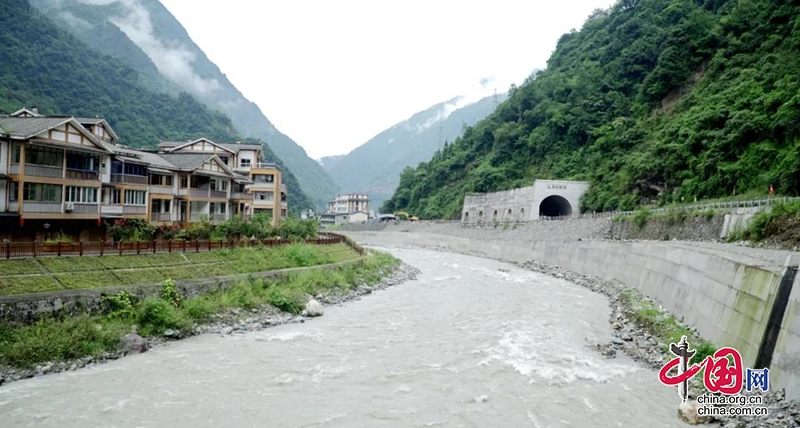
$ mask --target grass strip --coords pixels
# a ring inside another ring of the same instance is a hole
[[[345,244],[323,245],[294,244],[280,247],[224,249],[198,253],[188,253],[92,256],[79,256],[40,258],[41,266],[34,260],[0,260],[0,295],[7,295],[42,292],[64,289],[84,289],[114,286],[158,283],[166,279],[183,280],[251,273],[285,268],[314,266],[356,259],[359,255]],[[44,274],[47,270],[65,286],[63,287]],[[36,276],[19,276],[22,274],[40,274]]]

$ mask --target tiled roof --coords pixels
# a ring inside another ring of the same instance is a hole
[[[38,117],[34,118],[12,117],[0,117],[0,128],[3,128],[3,134],[21,138],[29,138],[58,126],[69,121],[69,118],[52,118]]]
[[[250,150],[259,150],[263,147],[260,145],[245,144],[229,143],[222,143],[212,142],[215,144],[236,153],[243,149]],[[159,148],[165,149],[169,149],[188,144],[197,140],[190,141],[181,142],[169,141],[161,141],[159,144]]]
[[[103,118],[94,118],[80,117],[76,117],[75,120],[82,124],[98,124],[105,121]]]
[[[210,154],[197,154],[193,153],[189,154],[171,154],[160,154],[158,155],[176,167],[183,170],[193,170],[200,167],[204,163],[216,155]]]

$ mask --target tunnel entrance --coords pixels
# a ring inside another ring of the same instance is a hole
[[[542,201],[539,207],[539,215],[548,217],[567,216],[572,215],[573,210],[569,202],[564,197],[556,195],[552,195],[542,200]]]

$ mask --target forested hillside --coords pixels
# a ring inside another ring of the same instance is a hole
[[[638,203],[727,196],[757,190],[764,192],[773,184],[777,193],[796,195],[800,184],[800,33],[800,3],[783,0],[622,0],[607,11],[596,11],[579,31],[563,35],[549,61],[547,69],[515,89],[494,114],[470,129],[461,138],[416,168],[403,171],[397,191],[384,207],[385,212],[401,208],[427,218],[458,218],[465,192],[490,192],[530,184],[534,178],[591,180],[592,186],[582,202],[583,210],[633,209]]]
[[[203,103],[226,114],[242,135],[262,140],[298,178],[304,192],[319,206],[324,206],[339,190],[333,180],[318,163],[310,158],[302,147],[277,129],[254,103],[247,99],[193,41],[184,27],[158,0],[34,0],[35,5],[66,31],[81,40],[95,50],[115,58],[138,71],[144,85],[155,92],[173,94],[185,90]],[[264,55],[269,55],[266,48]]]
[[[24,2],[15,0],[0,0],[0,80],[0,113],[9,113],[24,107],[37,107],[41,113],[105,118],[120,136],[122,142],[133,147],[154,147],[161,140],[183,141],[205,136],[213,140],[227,142],[241,140],[228,117],[223,114],[208,109],[185,92],[175,96],[152,92],[144,87],[137,72],[116,59],[101,54],[57,27],[44,15]],[[284,166],[283,171],[289,194],[290,210],[300,210],[312,206],[311,202],[301,191],[296,178]],[[265,155],[270,159],[277,159],[265,144]]]

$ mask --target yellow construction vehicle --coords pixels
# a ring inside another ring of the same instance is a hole
[[[407,212],[403,211],[399,211],[394,213],[395,217],[399,220],[407,220],[413,222],[417,221],[420,219],[418,217],[409,215]]]

